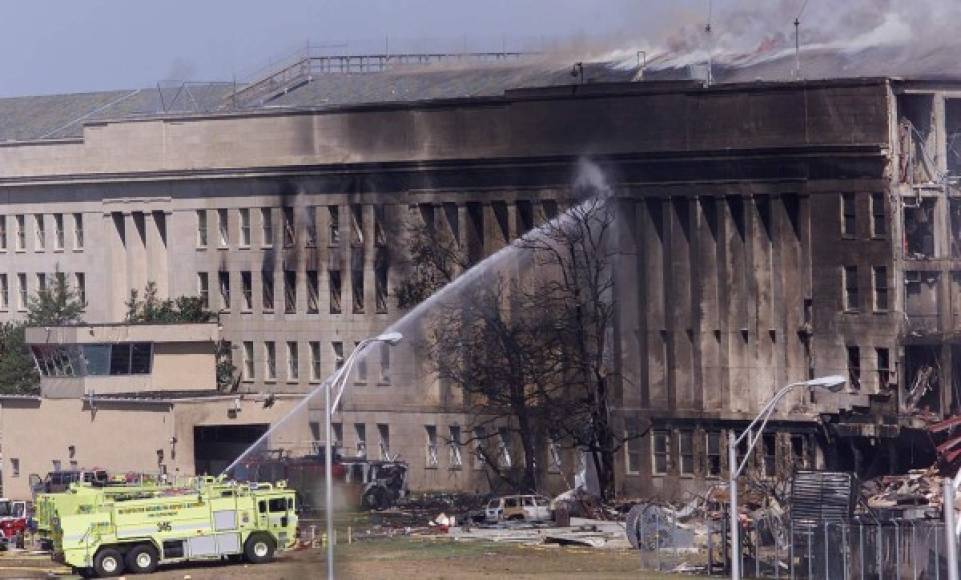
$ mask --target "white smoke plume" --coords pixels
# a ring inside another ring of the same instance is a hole
[[[672,21],[658,35],[641,39],[619,40],[619,47],[597,54],[597,60],[621,63],[625,68],[636,65],[637,51],[645,51],[650,69],[670,69],[705,63],[709,60],[735,78],[788,76],[792,72],[795,51],[794,20],[799,14],[802,70],[805,77],[867,75],[926,76],[958,76],[961,72],[961,58],[957,57],[958,30],[961,25],[961,0],[712,0],[710,7],[711,33],[706,32],[709,0],[704,0],[703,11],[677,10]]]

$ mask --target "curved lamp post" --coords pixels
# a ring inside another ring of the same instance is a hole
[[[778,391],[763,407],[759,413],[743,432],[736,438],[733,429],[730,433],[729,456],[730,514],[731,542],[731,579],[741,580],[740,559],[740,535],[737,502],[737,479],[743,471],[752,452],[761,436],[777,405],[793,389],[803,387],[838,392],[846,382],[845,378],[839,375],[833,375],[790,384]],[[745,439],[748,445],[742,461],[738,464],[736,448]]]
[[[400,332],[388,332],[375,337],[366,338],[356,346],[332,380],[328,381],[324,386],[325,398],[325,421],[326,425],[325,446],[325,495],[327,550],[327,580],[334,580],[333,527],[333,488],[332,465],[332,415],[343,395],[352,369],[359,355],[370,345],[377,342],[381,342],[394,346],[404,338]],[[333,389],[337,389],[332,401],[332,395]]]

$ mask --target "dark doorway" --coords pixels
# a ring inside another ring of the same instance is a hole
[[[253,424],[249,425],[231,425],[194,427],[194,449],[195,471],[196,475],[218,475],[231,463],[259,439],[269,428],[269,424]]]

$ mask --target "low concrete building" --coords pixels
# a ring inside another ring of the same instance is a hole
[[[215,345],[220,333],[215,324],[173,325],[115,325],[29,328],[26,335],[41,373],[41,395],[0,397],[0,419],[7,465],[3,480],[4,495],[23,500],[31,496],[29,476],[57,470],[100,467],[115,473],[140,472],[178,476],[218,473],[295,408],[302,395],[225,393],[216,389]],[[278,441],[310,442],[306,419],[289,421],[273,435]]]

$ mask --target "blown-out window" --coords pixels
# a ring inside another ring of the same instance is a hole
[[[116,344],[90,344],[66,346],[33,346],[32,351],[38,368],[43,376],[96,376],[150,374],[152,367],[152,343],[118,343]]]

